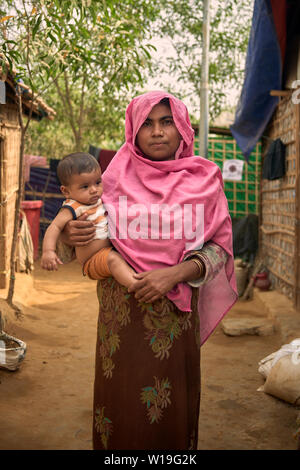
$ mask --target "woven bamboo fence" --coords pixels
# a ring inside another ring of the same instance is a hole
[[[20,142],[21,134],[18,122],[18,117],[16,105],[8,103],[4,105],[0,105],[0,288],[6,288],[10,267],[10,255],[14,226],[15,202],[18,189],[19,158],[20,152]]]
[[[235,218],[241,218],[251,214],[259,215],[260,189],[261,167],[261,143],[259,142],[251,154],[248,163],[245,160],[243,155],[234,138],[230,135],[226,136],[210,135],[208,141],[208,159],[215,162],[222,171],[225,160],[234,159],[244,161],[243,173],[241,181],[224,181],[224,188],[228,203],[230,215]],[[195,155],[199,154],[199,142],[197,136],[195,139]]]
[[[265,135],[268,137],[264,146],[263,155],[267,152],[270,140],[280,138],[286,146],[286,173],[284,177],[273,181],[263,179],[261,187],[260,246],[264,264],[268,268],[273,286],[294,301],[294,305],[298,308],[300,307],[300,293],[299,289],[300,279],[299,252],[300,248],[299,241],[299,154],[299,105],[293,103],[290,95],[281,98]]]

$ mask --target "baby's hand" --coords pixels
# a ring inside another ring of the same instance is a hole
[[[54,251],[45,251],[47,252],[43,252],[43,253],[41,261],[41,267],[44,269],[52,271],[53,270],[57,270],[58,268],[58,264],[63,264],[61,260],[59,258]]]

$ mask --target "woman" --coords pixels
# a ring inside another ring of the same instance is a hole
[[[133,99],[126,111],[125,133],[126,141],[103,174],[103,201],[108,212],[111,241],[115,248],[136,271],[136,280],[128,290],[111,278],[98,281],[99,314],[94,395],[94,449],[184,450],[197,448],[197,430],[200,399],[200,347],[237,299],[233,264],[231,223],[220,171],[214,163],[193,155],[193,132],[185,105],[175,97],[165,92],[150,92]],[[88,223],[73,222],[69,226],[67,239],[70,244],[86,243],[92,231]]]

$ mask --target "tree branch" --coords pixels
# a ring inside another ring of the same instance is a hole
[[[76,138],[76,129],[74,121],[74,119],[72,111],[72,106],[70,110],[68,100],[70,103],[70,97],[69,97],[67,89],[66,88],[66,92],[65,96],[61,88],[58,83],[57,77],[54,81],[55,86],[65,108],[70,125],[73,133]]]
[[[80,108],[79,112],[78,129],[78,143],[79,145],[82,137],[82,128],[84,109],[85,90],[86,77],[84,74],[82,81],[81,93]]]
[[[65,69],[64,74],[65,85],[66,95],[66,100],[69,110],[69,115],[71,127],[75,138],[76,146],[77,144],[78,136],[78,132],[76,128],[76,124],[74,115],[72,102],[71,99],[71,94],[69,86],[69,78],[67,74],[67,72]]]

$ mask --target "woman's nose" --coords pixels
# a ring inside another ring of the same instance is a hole
[[[160,124],[154,124],[152,128],[152,135],[155,136],[159,136],[163,135],[163,130]]]

